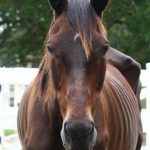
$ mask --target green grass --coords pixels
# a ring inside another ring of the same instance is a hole
[[[16,133],[16,130],[7,129],[5,130],[4,131],[4,136],[7,136],[12,135]]]
[[[146,108],[146,98],[145,98],[141,100],[141,104],[142,108]]]
[[[145,132],[143,134],[143,140],[142,145],[145,146],[146,146],[146,140],[147,136]]]

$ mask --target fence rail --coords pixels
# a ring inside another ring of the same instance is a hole
[[[16,120],[16,116],[18,108],[19,101],[17,100],[20,100],[24,91],[26,87],[32,80],[36,75],[38,71],[37,67],[33,69],[29,68],[0,68],[0,120],[4,120],[0,122],[0,137],[3,137],[5,140],[4,133],[4,129],[12,129],[16,130],[17,129]],[[141,76],[142,86],[141,98],[142,106],[141,116],[142,120],[144,135],[143,134],[144,140],[142,150],[150,150],[150,117],[148,116],[150,113],[150,63],[149,63],[147,64],[146,65],[146,70],[142,70]],[[3,143],[3,138],[2,141]],[[1,150],[1,145],[0,148]]]

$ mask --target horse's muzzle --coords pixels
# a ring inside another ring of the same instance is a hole
[[[64,123],[61,133],[62,140],[65,148],[67,149],[65,150],[91,150],[95,144],[96,138],[96,131],[93,122],[87,119],[78,120],[74,119],[70,120],[69,120]]]

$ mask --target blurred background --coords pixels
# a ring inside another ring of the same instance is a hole
[[[49,7],[48,0],[24,0],[26,1],[18,0],[0,0],[0,70],[0,150],[6,150],[4,149],[13,150],[17,150],[21,149],[18,139],[17,134],[16,119],[18,107],[21,97],[23,93],[27,86],[37,73],[38,69],[35,69],[38,67],[43,54],[44,42],[46,36],[52,19],[52,12]],[[150,65],[147,63],[150,62],[150,0],[111,0],[107,9],[104,14],[104,21],[106,25],[108,33],[108,38],[112,47],[116,48],[132,57],[142,65],[142,73],[141,78],[143,85],[143,89],[141,94],[142,108],[143,106],[142,114],[146,121],[144,123],[144,140],[143,145],[146,147],[150,142],[150,123],[149,125],[147,117],[150,110],[148,98],[150,102],[150,96],[147,94],[150,93],[150,89],[148,83],[150,84]]]
[[[48,31],[52,16],[52,13],[49,8],[48,4],[48,0],[24,0],[26,1],[18,0],[0,0],[0,65],[6,67],[27,66],[38,67],[43,51],[43,45],[46,35]],[[150,59],[150,13],[150,0],[111,0],[108,7],[104,14],[104,20],[106,24],[108,33],[108,38],[112,46],[127,54],[131,56],[141,63],[143,68],[145,66],[145,62],[148,62]]]

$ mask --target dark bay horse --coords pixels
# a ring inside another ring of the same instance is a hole
[[[18,115],[18,130],[23,149],[26,150],[140,150],[142,141],[142,130],[140,116],[140,112],[136,98],[134,93],[127,81],[119,71],[105,60],[105,54],[109,46],[107,41],[105,28],[100,17],[99,16],[107,5],[108,0],[69,0],[68,2],[65,0],[49,0],[50,4],[54,11],[54,18],[46,39],[45,49],[45,53],[40,66],[37,76],[29,86],[24,95],[20,104]]]

